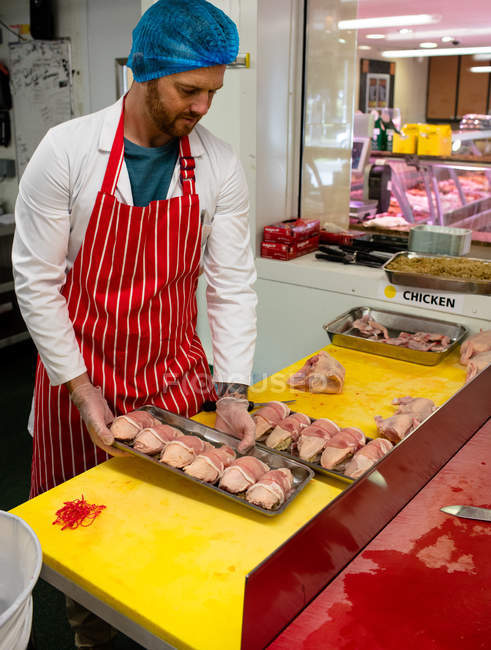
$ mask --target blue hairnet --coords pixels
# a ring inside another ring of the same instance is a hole
[[[239,40],[236,24],[224,12],[205,0],[159,0],[144,13],[133,31],[132,47],[127,64],[132,70],[134,79],[139,82],[198,68],[231,63],[237,57]]]

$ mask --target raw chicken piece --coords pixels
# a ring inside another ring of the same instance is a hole
[[[297,440],[300,434],[301,430],[310,425],[311,421],[309,417],[302,413],[295,413],[290,415],[279,423],[268,436],[265,443],[268,447],[280,450],[284,450],[289,448],[291,444]]]
[[[489,365],[491,364],[491,350],[478,354],[474,356],[468,361],[467,370],[466,383],[472,379],[485,369]]]
[[[482,331],[469,337],[461,346],[460,351],[460,361],[463,365],[467,365],[469,359],[474,356],[491,350],[491,330],[485,330],[487,331]]]
[[[130,441],[134,439],[139,432],[144,428],[153,426],[157,421],[151,416],[149,412],[141,410],[137,410],[115,418],[110,427],[110,429],[116,439],[126,441]]]
[[[410,413],[400,413],[385,419],[380,416],[375,416],[375,420],[377,425],[377,430],[380,436],[396,444],[409,434],[414,429],[421,423],[416,419],[414,415]]]
[[[188,435],[183,435],[167,444],[160,457],[159,461],[177,468],[182,468],[192,462],[196,456],[214,447],[209,443],[196,436]]]
[[[344,367],[335,359],[326,352],[322,350],[320,352],[309,359],[300,370],[289,378],[288,382],[291,387],[303,389],[315,393],[341,393],[344,385],[345,371]]]
[[[133,448],[143,453],[150,454],[155,454],[161,452],[167,443],[174,439],[183,435],[182,431],[171,426],[159,423],[154,425],[151,427],[147,427],[141,430],[137,435],[133,444]]]
[[[282,402],[273,401],[258,410],[252,415],[256,426],[256,440],[260,438],[269,431],[276,425],[288,416],[290,412],[290,408]]]
[[[362,318],[355,320],[352,325],[352,328],[358,329],[361,335],[376,340],[381,338],[388,340],[389,336],[387,328],[370,317],[369,314],[365,314]]]
[[[320,418],[302,430],[301,434],[296,444],[300,458],[309,462],[314,462],[320,454],[328,442],[341,429],[333,422],[326,418]]]
[[[346,460],[365,444],[365,435],[361,430],[352,427],[342,429],[329,440],[323,451],[320,462],[323,467],[327,469],[333,469],[338,465]]]
[[[381,458],[392,449],[393,445],[389,440],[382,438],[378,438],[371,441],[361,449],[356,452],[353,457],[345,467],[344,472],[346,475],[356,479],[364,473]]]
[[[214,483],[222,476],[224,469],[230,465],[235,459],[236,455],[234,450],[226,444],[218,448],[209,449],[200,454],[188,465],[183,469],[186,473],[205,482]]]
[[[432,400],[427,398],[414,398],[410,396],[399,398],[392,400],[392,404],[399,405],[395,415],[409,413],[411,414],[421,422],[428,417],[436,410],[436,406]]]
[[[244,456],[235,460],[234,463],[225,469],[219,484],[220,487],[234,494],[244,491],[262,478],[270,469],[268,465],[257,458],[252,456]]]
[[[290,493],[293,485],[293,476],[290,470],[286,468],[279,468],[281,469],[271,470],[265,474],[261,479],[247,490],[246,498],[249,502],[267,509],[282,505]]]

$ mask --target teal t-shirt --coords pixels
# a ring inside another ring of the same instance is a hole
[[[179,139],[175,138],[162,146],[149,148],[140,146],[124,138],[124,156],[130,179],[134,205],[144,207],[152,201],[166,199],[168,190],[173,174],[179,151]]]

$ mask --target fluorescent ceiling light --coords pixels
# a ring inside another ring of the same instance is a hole
[[[435,48],[438,47],[438,44],[434,42],[423,42],[419,44],[419,47],[427,49]]]
[[[373,49],[370,46],[366,45],[359,45],[358,48],[360,50],[368,50]]]
[[[427,50],[418,49],[402,50],[388,50],[381,53],[385,58],[407,58],[427,56],[443,56],[456,55],[479,54],[487,53],[491,56],[491,46],[487,46],[483,47],[442,48]]]
[[[365,29],[383,27],[405,26],[412,25],[422,25],[438,22],[442,19],[439,15],[420,14],[413,15],[386,16],[382,17],[366,18],[347,20],[342,20],[337,23],[340,30],[353,29]]]
[[[469,70],[474,73],[487,73],[491,72],[491,66],[477,66],[469,68],[471,69]]]
[[[412,40],[417,37],[420,41],[440,39],[445,36],[450,32],[453,38],[451,39],[462,37],[482,36],[487,37],[485,42],[489,40],[490,31],[489,27],[470,28],[464,27],[450,27],[448,28],[433,28],[433,29],[413,31],[412,33],[405,33],[398,30],[387,33],[387,40],[397,41]]]
[[[367,34],[366,37],[367,39],[371,39],[375,40],[378,39],[384,39],[385,37],[385,35],[381,34]]]
[[[443,36],[441,39],[442,42],[451,42],[456,39],[453,38],[455,37],[449,36]]]

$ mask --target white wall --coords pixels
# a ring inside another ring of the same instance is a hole
[[[131,32],[139,18],[141,10],[140,0],[55,0],[53,6],[55,17],[55,36],[70,38],[71,46],[73,78],[72,93],[72,109],[75,117],[101,108],[117,100],[116,86],[115,59],[128,56],[131,42]],[[0,17],[7,25],[30,24],[29,0],[1,0]],[[0,204],[7,213],[13,211],[18,190],[18,178],[13,178],[0,182]],[[17,42],[17,37],[1,26],[3,41],[0,45],[0,59],[8,68],[9,62],[9,53],[8,42]],[[0,157],[15,159],[14,136],[9,148],[0,148]],[[11,110],[11,121],[14,126],[13,112]]]

